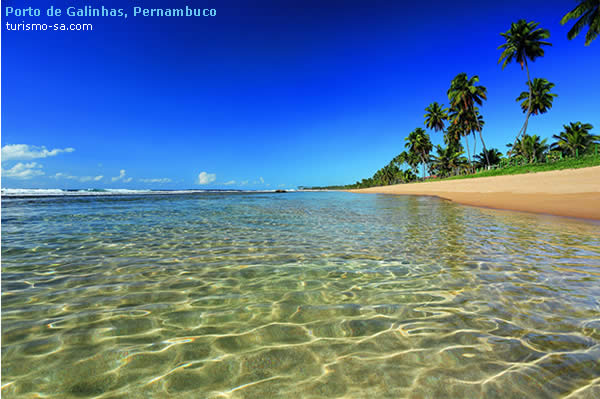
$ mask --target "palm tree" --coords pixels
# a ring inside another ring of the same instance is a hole
[[[463,135],[461,125],[452,123],[448,127],[445,133],[444,138],[444,142],[447,146],[451,146],[456,151],[464,151],[461,142],[460,144],[460,139]]]
[[[404,182],[412,181],[408,178],[415,175],[409,170],[404,170],[404,165],[408,165],[410,168],[414,169],[418,167],[419,161],[419,157],[412,154],[407,153],[406,151],[402,151],[401,153],[394,158],[391,162],[393,164],[397,167],[398,171],[398,178]]]
[[[394,163],[399,167],[403,164],[406,163],[408,163],[408,155],[406,151],[403,151],[395,157],[392,161]]]
[[[542,160],[549,147],[546,143],[547,139],[540,140],[540,137],[536,135],[531,135],[524,134],[514,147],[510,144],[506,145],[511,148],[510,152],[512,156],[521,156],[530,163]]]
[[[487,158],[483,151],[479,154],[473,156],[478,166],[479,167],[483,166],[486,159],[489,160],[491,165],[495,165],[499,164],[501,160],[502,154],[498,149],[494,148],[487,150]]]
[[[540,141],[540,137],[536,135],[524,135],[522,138],[522,151],[525,158],[529,160],[529,163],[533,163],[542,160],[545,153],[548,151],[549,145],[546,144],[547,138]]]
[[[447,109],[443,108],[443,105],[438,104],[437,102],[434,102],[425,109],[426,113],[424,116],[425,118],[425,126],[430,129],[437,131],[435,132],[443,131],[445,126],[445,122],[448,118]]]
[[[415,181],[417,177],[412,171],[413,170],[408,169],[401,172],[402,181],[407,182]]]
[[[531,113],[532,97],[532,85],[527,60],[535,61],[533,60],[544,55],[544,50],[541,46],[552,46],[549,42],[543,40],[549,38],[550,34],[548,30],[538,28],[539,23],[533,22],[526,22],[523,18],[515,23],[511,23],[511,27],[508,31],[500,34],[505,38],[506,42],[497,48],[503,50],[500,57],[498,63],[503,61],[502,68],[503,70],[509,62],[515,61],[520,64],[522,70],[524,66],[527,73],[527,81],[529,89],[529,107],[526,114],[526,118],[523,126],[518,133],[512,148],[516,148],[516,143],[520,136],[526,134],[529,117]]]
[[[577,36],[586,24],[588,27],[588,31],[586,35],[585,42],[586,47],[596,38],[600,32],[600,0],[580,0],[579,4],[562,18],[560,22],[563,25],[571,20],[579,18],[577,21],[569,31],[567,35],[568,39],[571,40]]]
[[[451,125],[448,127],[445,139],[446,144],[450,147],[451,146],[457,148],[459,145],[462,146],[460,143],[460,138],[465,136],[465,141],[467,152],[468,165],[472,164],[471,160],[470,149],[467,137],[469,136],[471,130],[468,130],[464,121],[465,120],[464,113],[462,113],[458,110],[451,106],[449,113],[449,120],[451,121]]]
[[[399,172],[399,170],[394,164],[390,163],[390,164],[386,165],[382,170],[383,183],[387,185],[393,184],[396,183],[396,176]]]
[[[452,147],[448,146],[444,147],[437,145],[436,147],[437,155],[432,155],[432,164],[431,171],[435,174],[442,177],[446,177],[453,174],[456,174],[457,169],[464,165],[466,163],[466,159],[462,156],[465,152],[461,151],[455,151]]]
[[[417,170],[420,162],[420,156],[413,152],[409,152],[403,151],[391,161],[401,170],[404,164],[408,165],[411,168]]]
[[[483,86],[475,84],[479,81],[478,75],[474,75],[469,79],[466,73],[460,73],[452,80],[450,88],[447,93],[451,105],[452,117],[453,115],[452,123],[455,124],[462,122],[467,126],[474,127],[468,131],[462,130],[462,135],[467,135],[472,132],[478,131],[485,150],[485,145],[482,135],[482,125],[473,126],[469,124],[472,122],[478,123],[480,119],[474,104],[482,105],[483,101],[487,99],[487,89]],[[470,155],[468,153],[470,162]]]
[[[476,149],[476,139],[475,132],[479,132],[481,141],[483,145],[484,151],[484,155],[488,154],[487,153],[485,145],[481,132],[485,123],[482,116],[481,116],[477,107],[473,107],[471,112],[464,114],[464,124],[467,132],[471,132],[473,134],[474,144],[473,152],[475,155]],[[487,159],[486,160],[486,164],[490,165]]]
[[[462,146],[456,140],[460,137],[465,137],[465,141],[467,149],[468,164],[472,167],[472,164],[468,139],[468,137],[472,132],[474,139],[475,146],[474,149],[474,154],[476,150],[476,143],[475,132],[481,132],[484,122],[482,117],[479,113],[477,107],[473,107],[469,112],[463,111],[458,111],[451,109],[449,118],[454,122],[448,129],[448,135],[449,139],[447,145],[453,147],[455,151],[460,151]],[[484,149],[486,148],[481,135],[480,136]]]
[[[425,167],[429,159],[429,154],[433,147],[431,142],[429,136],[423,128],[417,128],[413,130],[405,140],[406,142],[405,147],[409,149],[409,158],[412,154],[416,159],[417,155],[420,159],[420,160],[423,165],[423,180],[425,177]]]
[[[529,91],[523,91],[516,99],[517,102],[522,101],[521,106],[524,114],[529,110],[532,115],[536,115],[546,113],[552,107],[554,98],[558,96],[554,93],[550,93],[550,91],[555,85],[545,79],[539,78],[534,78],[531,90],[532,103],[530,108],[529,101]]]
[[[553,135],[553,138],[557,140],[551,147],[554,150],[560,150],[565,155],[575,156],[579,154],[584,154],[592,149],[594,144],[598,144],[600,141],[600,136],[590,134],[589,131],[594,127],[590,124],[583,124],[580,122],[572,122],[568,125],[563,125],[564,130],[558,135]]]

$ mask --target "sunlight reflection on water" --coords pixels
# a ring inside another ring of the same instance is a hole
[[[284,194],[218,194],[2,200],[2,395],[6,397],[224,397],[239,398],[272,397],[394,397],[434,398],[445,397],[527,398],[600,397],[600,225],[582,221],[461,206],[434,198],[336,193],[292,193]]]

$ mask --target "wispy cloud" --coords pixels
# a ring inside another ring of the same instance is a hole
[[[42,165],[38,164],[35,162],[27,163],[23,163],[19,162],[11,168],[7,169],[2,168],[1,170],[3,178],[25,179],[29,179],[38,176],[44,175],[44,173],[41,169]]]
[[[111,178],[112,182],[121,181],[125,183],[131,182],[132,180],[132,178],[131,177],[127,178],[125,178],[126,172],[123,168],[122,170],[121,168],[119,176]]]
[[[1,147],[1,159],[2,163],[13,161],[23,161],[54,156],[63,153],[73,152],[74,148],[55,149],[49,150],[44,146],[35,146],[24,144],[11,144]],[[43,165],[33,162],[26,163],[18,162],[11,167],[6,169],[2,168],[1,170],[3,178],[24,179],[30,179],[37,176],[41,176],[45,174],[42,169]]]
[[[232,185],[236,184],[236,181],[235,180],[231,180],[222,184],[225,185]]]
[[[216,174],[211,174],[203,171],[198,175],[197,184],[202,185],[210,184],[216,180]]]
[[[52,176],[49,177],[57,179],[63,179],[76,180],[82,182],[98,181],[105,177],[101,175],[97,176],[75,176],[64,173],[59,172]]]
[[[11,144],[2,147],[1,152],[2,162],[17,160],[28,160],[55,156],[61,153],[69,153],[75,151],[74,148],[55,149],[49,150],[44,146],[32,146],[25,144]]]
[[[250,182],[247,180],[245,180],[241,182],[240,185],[244,186],[248,184]]]
[[[259,178],[260,183],[264,184],[264,180],[262,176],[260,177]]]
[[[139,179],[140,182],[149,183],[157,183],[161,184],[168,183],[172,181],[170,178],[147,178],[145,179]]]

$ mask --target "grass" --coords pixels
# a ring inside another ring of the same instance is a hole
[[[587,167],[600,166],[600,155],[588,155],[577,158],[566,158],[552,162],[546,163],[539,163],[511,166],[487,170],[483,170],[474,174],[461,175],[444,178],[427,179],[426,182],[453,180],[475,178],[508,175],[514,175],[532,173],[556,170],[573,169],[583,168]],[[360,188],[353,185],[339,186],[317,187],[312,187],[312,189],[351,189]],[[410,182],[411,183],[422,183],[422,180]],[[373,188],[378,186],[369,186]]]
[[[596,166],[600,166],[600,156],[589,155],[578,158],[567,158],[551,163],[540,163],[512,166],[482,171],[474,174],[454,176],[441,179],[429,179],[426,181],[436,181],[462,179],[508,175],[513,175],[539,172],[556,170],[573,169]]]

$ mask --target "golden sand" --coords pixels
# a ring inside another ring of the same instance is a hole
[[[376,193],[406,195],[423,195],[434,196],[454,201],[461,204],[484,207],[555,215],[600,220],[600,166],[586,168],[513,175],[430,182],[403,184],[354,190],[349,191],[359,193]]]

